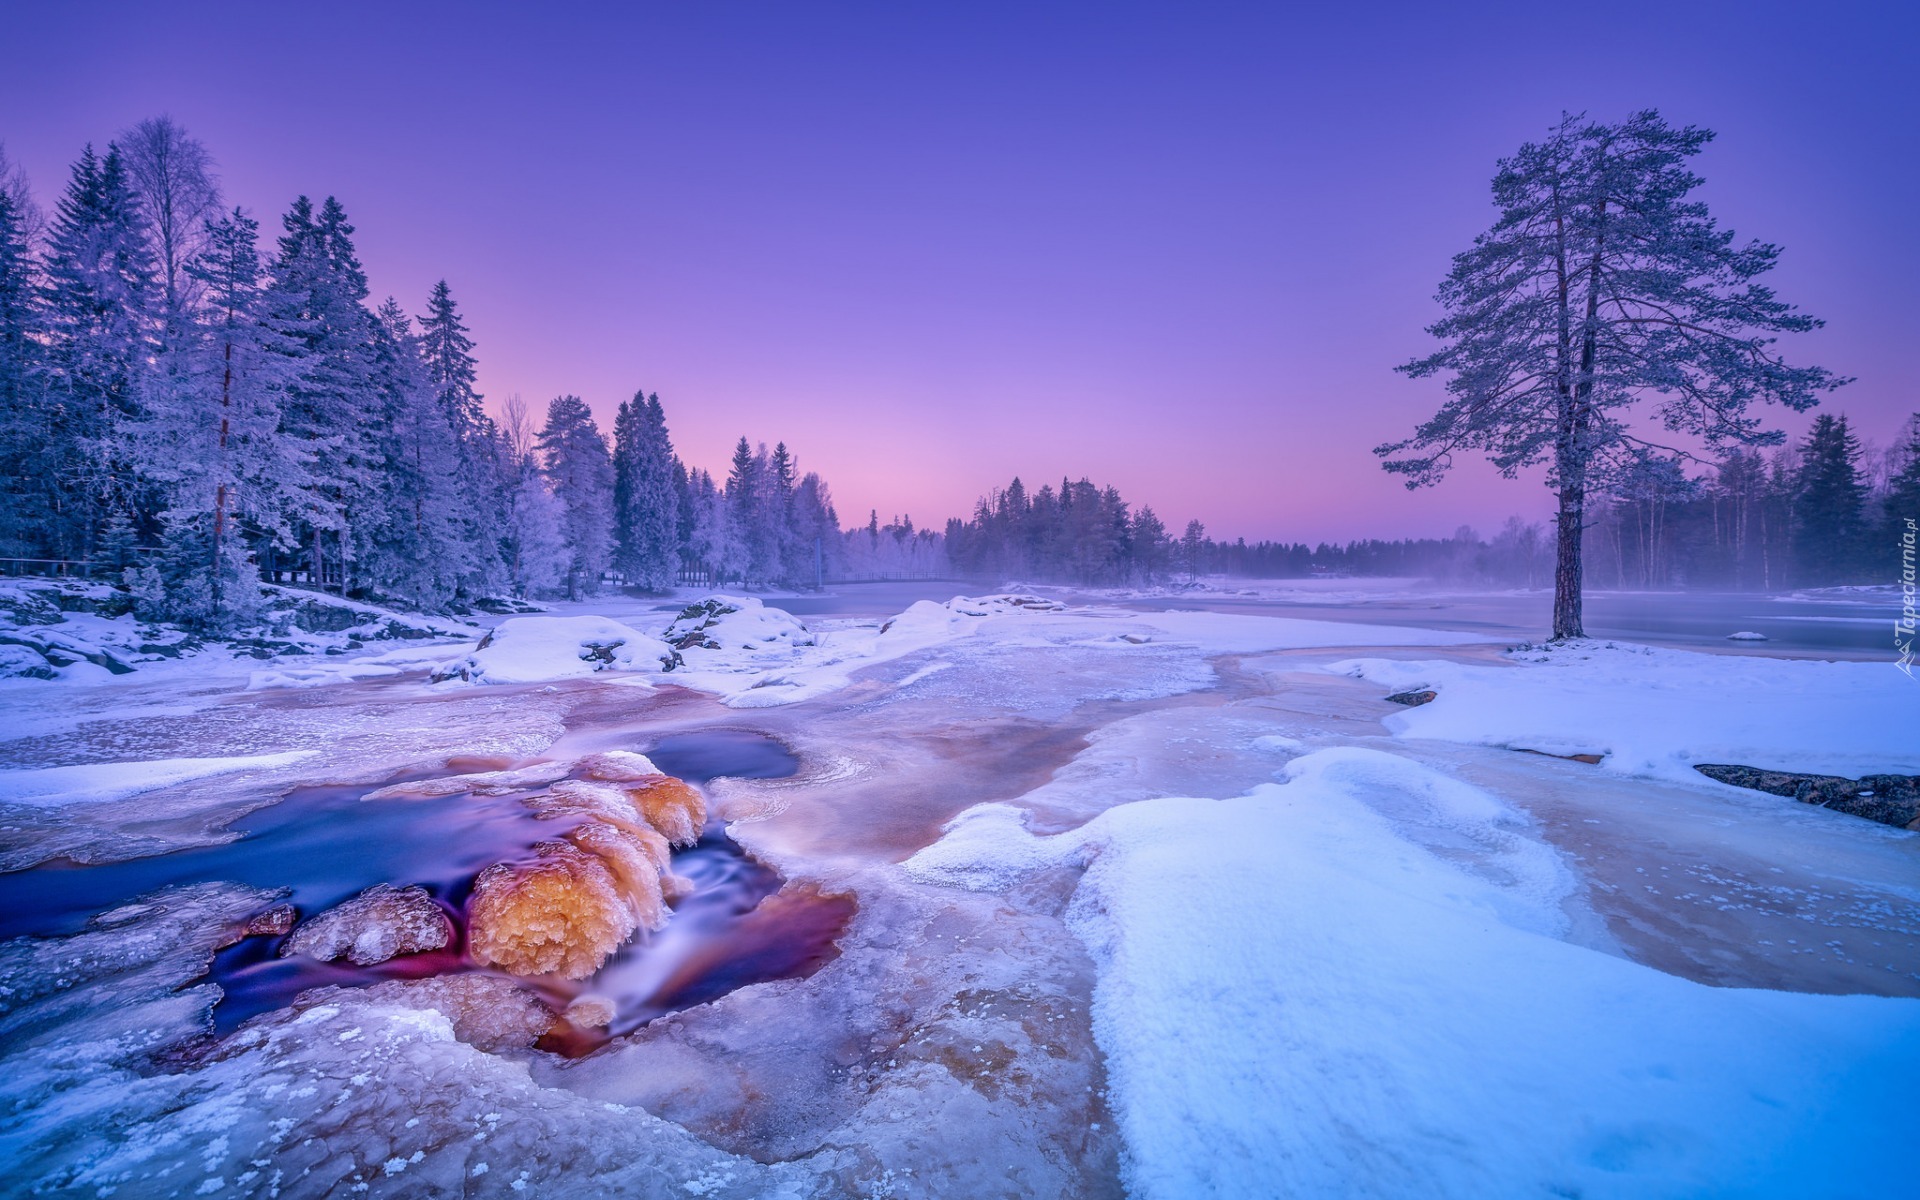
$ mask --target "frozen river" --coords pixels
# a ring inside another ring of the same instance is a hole
[[[1897,591],[1818,595],[1692,591],[1587,593],[1584,616],[1589,636],[1720,652],[1809,655],[1860,660],[1893,659],[1892,634],[1900,603]],[[1522,641],[1543,639],[1551,629],[1551,595],[1547,592],[1456,592],[1437,586],[1425,594],[1407,581],[1348,580],[1244,581],[1256,597],[1231,594],[1243,581],[1214,580],[1220,590],[1117,598],[1128,607],[1150,610],[1197,610],[1463,631]],[[956,594],[980,592],[983,584],[957,581],[834,584],[825,595],[797,597],[776,602],[801,616],[863,617],[892,615],[917,600],[945,601]],[[1115,603],[1113,593],[1046,587],[1044,593],[1083,603]],[[1765,642],[1729,641],[1729,633],[1763,633]]]
[[[811,624],[811,640],[696,650],[675,674],[610,672],[481,686],[428,682],[426,664],[471,646],[425,646],[381,678],[248,670],[9,689],[0,759],[33,787],[0,779],[0,853],[36,868],[0,878],[12,939],[0,948],[0,1166],[21,1189],[82,1195],[687,1196],[1677,1195],[1727,1191],[1764,1163],[1788,1195],[1882,1194],[1909,1175],[1899,1131],[1920,1086],[1920,836],[1701,778],[1690,763],[1728,760],[1835,773],[1920,772],[1920,688],[1878,663],[1877,601],[1671,594],[1591,597],[1593,633],[1723,654],[1608,646],[1508,655],[1544,629],[1544,595],[1424,595],[1410,582],[1313,581],[1254,594],[1046,594],[1084,607],[948,598],[981,589],[954,581],[843,585],[823,595],[767,599]],[[277,903],[306,918],[370,882],[423,886],[459,925],[470,874],[539,838],[512,787],[472,798],[362,800],[383,781],[566,762],[619,749],[647,751],[705,791],[716,835],[675,857],[692,890],[664,931],[568,984],[476,971],[455,945],[361,972],[278,957],[280,933],[245,932]],[[657,634],[682,604],[611,595],[573,606]],[[551,1010],[588,995],[614,1006],[611,1026],[571,1029]],[[1385,697],[1416,686],[1440,698],[1410,710]]]

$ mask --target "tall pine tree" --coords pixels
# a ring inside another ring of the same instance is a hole
[[[674,479],[675,460],[659,397],[638,393],[620,407],[614,426],[614,515],[617,542],[614,564],[630,584],[653,592],[671,588],[678,575],[679,498]]]
[[[1793,552],[1799,582],[1805,586],[1853,582],[1859,570],[1863,542],[1866,489],[1859,472],[1860,447],[1844,416],[1821,414],[1815,421],[1801,450],[1793,507]]]
[[[608,450],[586,403],[575,395],[554,398],[536,442],[544,476],[564,510],[564,527],[571,554],[564,582],[567,596],[576,600],[597,592],[611,559],[613,469]]]

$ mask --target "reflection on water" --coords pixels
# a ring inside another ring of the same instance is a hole
[[[304,787],[233,824],[241,839],[227,844],[95,867],[58,863],[0,876],[0,938],[77,933],[92,916],[169,885],[223,880],[287,891],[304,920],[378,883],[423,886],[453,921],[456,940],[444,950],[404,955],[368,968],[279,954],[285,935],[248,937],[216,954],[210,976],[225,992],[214,1012],[216,1032],[226,1034],[251,1017],[286,1005],[306,989],[483,970],[466,957],[464,908],[475,874],[490,864],[530,856],[535,843],[557,837],[579,819],[542,820],[520,801],[528,792],[497,796],[458,795],[363,802],[360,797],[388,783],[509,766],[503,762],[459,761],[432,776],[416,773],[377,784]],[[750,983],[808,975],[835,954],[834,943],[853,913],[852,900],[792,886],[751,858],[715,822],[694,846],[673,855],[672,871],[694,882],[664,930],[629,943],[587,981],[524,980],[558,1009],[581,993],[613,999],[618,1012],[611,1030],[567,1030],[549,1039],[551,1049],[578,1054],[660,1015],[707,1001]],[[699,783],[719,777],[776,778],[794,774],[799,763],[783,745],[758,733],[678,733],[654,743],[649,752],[662,770]]]

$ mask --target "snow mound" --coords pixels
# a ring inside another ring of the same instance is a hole
[[[664,640],[682,654],[697,652],[762,651],[813,646],[817,640],[802,622],[782,609],[768,607],[755,597],[714,595],[687,606],[663,632]]]
[[[1527,822],[1488,794],[1392,754],[1344,747],[1293,761],[1284,781],[1226,801],[1166,797],[1117,806],[1072,833],[1036,838],[1006,805],[972,810],[905,867],[921,880],[1000,890],[1037,868],[1085,866],[1066,916],[1097,964],[1093,1028],[1108,1065],[1112,1104],[1126,1143],[1123,1165],[1127,1194],[1151,1198],[1207,1195],[1608,1196],[1707,1194],[1736,1181],[1766,1181],[1767,1195],[1891,1195],[1910,1182],[1910,1157],[1888,1123],[1911,1108],[1920,1071],[1920,1001],[1708,987],[1557,939],[1573,880]]]
[[[606,617],[592,616],[550,617],[510,617],[486,635],[471,654],[441,664],[432,673],[433,682],[452,680],[489,684],[517,684],[585,677],[602,670],[655,671],[663,669],[674,653],[665,643]]]
[[[1438,691],[1435,701],[1385,719],[1396,735],[1552,753],[1604,755],[1605,770],[1699,784],[1694,763],[1744,763],[1785,771],[1854,777],[1887,773],[1920,774],[1920,745],[1911,734],[1920,712],[1920,691],[1890,664],[1810,661],[1709,654],[1607,642],[1521,648],[1506,656],[1513,666],[1362,658],[1332,664],[1325,669],[1366,679],[1393,691],[1422,686]]]
[[[300,953],[326,962],[344,957],[358,966],[372,966],[400,955],[445,948],[453,938],[453,926],[446,915],[421,886],[398,888],[380,883],[337,906],[299,925],[280,949],[281,958]]]

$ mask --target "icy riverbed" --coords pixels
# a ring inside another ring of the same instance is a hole
[[[171,691],[139,681],[9,684],[0,699],[22,733],[0,747],[0,867],[67,859],[139,876],[186,854],[251,855],[236,835],[298,786],[359,788],[472,760],[567,761],[603,751],[769,737],[798,756],[795,771],[712,772],[704,787],[713,815],[765,871],[857,904],[831,958],[807,976],[752,982],[615,1034],[582,1058],[542,1049],[522,1007],[435,975],[274,998],[234,1033],[216,1025],[215,955],[301,871],[268,860],[146,897],[120,897],[0,947],[0,1160],[17,1189],[91,1195],[1189,1196],[1194,1195],[1883,1195],[1904,1187],[1903,1120],[1920,1091],[1920,835],[1688,776],[1701,753],[1741,752],[1765,767],[1912,769],[1920,690],[1893,671],[1630,650],[1545,662],[1465,633],[1228,613],[1079,609],[1002,597],[917,605],[889,619],[807,617],[804,637],[758,615],[740,641],[688,647],[676,670],[583,669],[566,632],[552,670],[517,657],[508,683],[427,675],[472,647],[420,647],[370,673],[349,655],[285,678],[249,673]],[[659,639],[677,613],[621,603],[601,617]],[[715,943],[676,914],[661,941],[697,958]],[[1384,697],[1417,683],[1442,698],[1409,710]],[[1546,756],[1579,746],[1607,754],[1598,767]],[[637,941],[623,970],[664,972]]]

